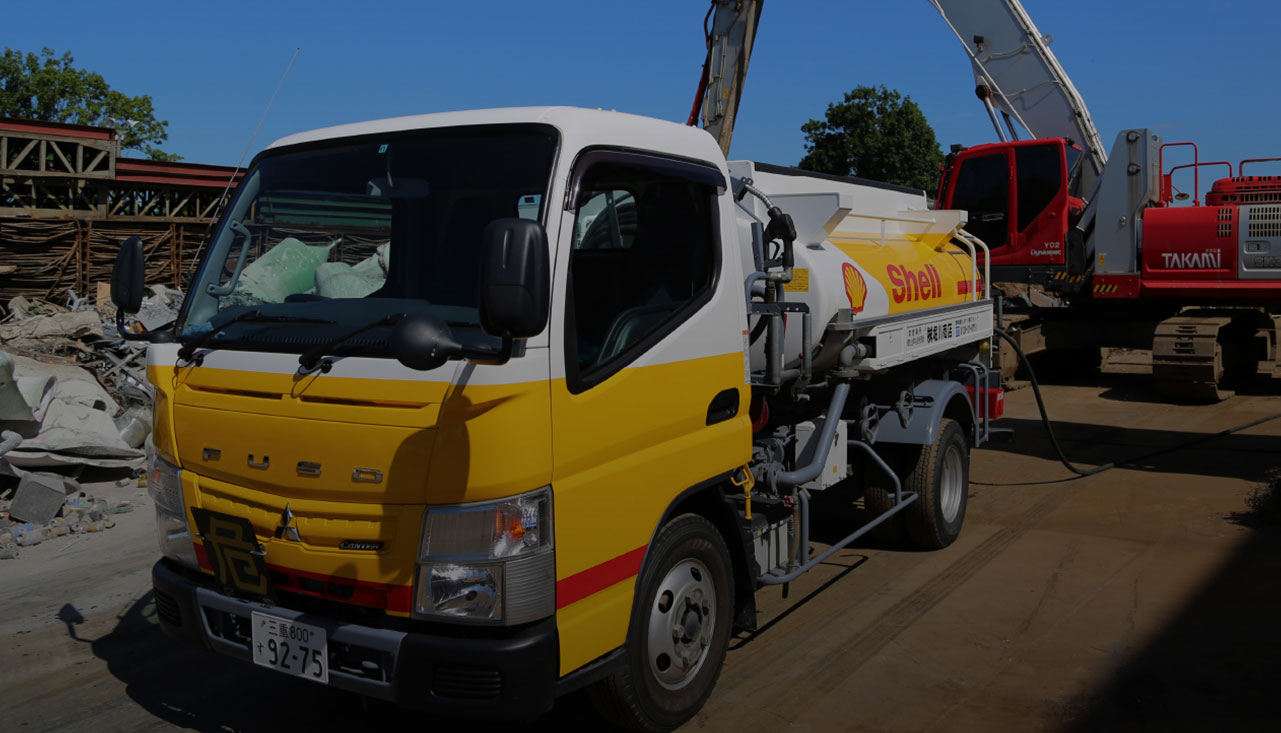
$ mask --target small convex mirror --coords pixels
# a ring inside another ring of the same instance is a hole
[[[393,352],[400,363],[415,370],[426,371],[438,368],[447,362],[449,358],[459,353],[461,347],[454,340],[448,326],[439,320],[421,313],[412,313],[407,315],[396,324],[391,337]]]

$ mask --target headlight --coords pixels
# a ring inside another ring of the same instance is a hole
[[[193,569],[199,568],[187,519],[181,483],[181,470],[158,456],[153,456],[148,473],[148,491],[155,503],[159,548],[163,555]]]
[[[414,610],[419,617],[465,621],[510,624],[526,623],[554,613],[555,581],[551,493],[547,488],[501,501],[478,504],[429,507],[424,518]]]

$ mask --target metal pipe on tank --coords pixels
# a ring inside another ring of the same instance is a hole
[[[792,471],[780,471],[773,476],[774,485],[780,487],[794,487],[812,480],[821,473],[826,463],[833,439],[849,393],[850,387],[849,383],[843,381],[835,385],[823,425],[819,435],[810,438],[819,442],[815,443],[816,449],[809,465]],[[839,362],[844,366],[849,366],[855,358],[855,349],[847,345],[841,352]]]
[[[768,316],[766,352],[766,383],[777,386],[780,382],[782,354],[783,320],[783,314],[773,314]]]
[[[801,374],[803,378],[807,380],[811,378],[812,374],[812,314],[807,311],[802,314],[802,361]]]
[[[750,225],[752,248],[756,269],[762,272],[765,268],[764,237],[764,225],[759,221],[753,221]]]
[[[801,547],[807,547],[808,543],[802,544],[802,533],[808,534],[808,505],[803,491],[794,493],[793,514],[792,519],[793,527],[791,544],[789,548],[788,571],[794,571],[800,564]]]

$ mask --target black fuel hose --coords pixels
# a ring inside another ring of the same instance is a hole
[[[1175,451],[1234,433],[1281,418],[1280,412],[1208,435],[1202,435],[1192,439],[1141,453],[1121,460],[1110,462],[1088,469],[1083,469],[1076,466],[1069,460],[1058,441],[1052,427],[1035,373],[1027,357],[1013,338],[1002,329],[994,329],[995,333],[1012,347],[1027,372],[1038,407],[1043,425],[1052,447],[1060,461],[1067,469],[1076,475],[1069,478],[1038,482],[1022,483],[1017,485],[1029,485],[1066,482],[1076,480],[1104,472],[1122,466],[1134,464],[1147,459]]]

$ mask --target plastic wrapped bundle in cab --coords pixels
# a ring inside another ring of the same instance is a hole
[[[289,237],[282,240],[268,251],[246,266],[239,279],[236,289],[262,302],[282,302],[288,295],[308,292],[314,288],[317,267],[328,260],[332,245],[310,246],[295,238]]]

